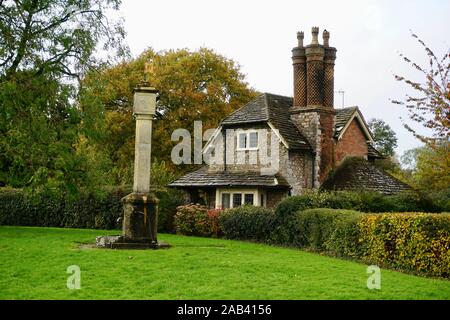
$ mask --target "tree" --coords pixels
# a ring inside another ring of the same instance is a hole
[[[108,49],[115,48],[123,52],[124,48],[121,42],[123,31],[120,21],[116,23],[107,19],[105,13],[109,10],[118,8],[120,0],[0,0],[0,185],[66,192],[74,195],[80,188],[97,185],[100,181],[107,183],[106,169],[109,159],[104,157],[89,145],[85,135],[88,130],[81,131],[85,118],[78,106],[77,100],[78,86],[72,79],[78,79],[88,70],[101,61],[95,58],[95,50],[101,46]]]
[[[432,147],[428,146],[413,149],[406,151],[402,157],[402,163],[406,170],[404,170],[404,174],[412,185],[424,191],[450,191],[450,144],[447,142],[440,142]]]
[[[245,81],[239,65],[209,49],[202,48],[197,51],[190,51],[185,49],[156,52],[150,48],[137,58],[119,64],[113,67],[89,73],[83,82],[82,107],[85,114],[92,114],[89,118],[97,120],[89,124],[95,134],[91,139],[97,139],[99,147],[105,150],[114,164],[113,172],[117,183],[130,183],[132,178],[132,167],[134,152],[134,122],[132,115],[133,88],[143,79],[145,61],[153,61],[153,74],[149,76],[150,83],[159,90],[156,119],[154,123],[152,153],[157,161],[165,161],[168,167],[174,168],[170,158],[171,149],[177,143],[171,141],[171,133],[178,128],[184,128],[193,133],[193,120],[202,120],[204,130],[216,127],[222,118],[253,98],[256,94]]]
[[[402,76],[395,75],[396,80],[405,83],[417,92],[418,96],[412,96],[407,93],[405,101],[392,100],[392,103],[406,107],[409,113],[409,118],[415,122],[427,128],[431,129],[432,136],[430,137],[420,134],[408,124],[404,122],[404,127],[423,142],[431,146],[436,143],[436,140],[448,140],[450,137],[450,88],[449,81],[450,59],[450,51],[444,54],[443,58],[438,59],[431,49],[415,34],[411,34],[420,44],[424,48],[429,59],[429,68],[423,68],[404,55],[400,54],[404,61],[423,74],[425,78],[423,83],[414,82]]]
[[[79,77],[80,73],[96,63],[93,53],[99,45],[108,50],[115,48],[122,52],[126,49],[122,44],[124,33],[121,21],[110,21],[105,14],[110,10],[118,10],[121,0],[0,0],[0,79],[7,80],[12,79],[20,70],[32,70],[35,75],[49,73],[60,76]]]
[[[386,124],[383,120],[374,118],[369,121],[368,125],[373,135],[375,147],[379,151],[384,155],[393,157],[395,153],[394,149],[397,147],[397,138],[395,133],[388,124]]]

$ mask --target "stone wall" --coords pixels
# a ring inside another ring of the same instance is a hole
[[[299,195],[303,193],[307,188],[312,188],[312,180],[313,182],[312,172],[313,158],[310,151],[290,151],[283,147],[280,150],[280,168],[279,172],[288,182],[291,187],[292,187],[291,192],[292,195]]]
[[[211,172],[224,171],[225,167],[223,164],[224,160],[224,151],[227,154],[226,171],[231,172],[262,172],[262,169],[266,169],[275,168],[280,165],[274,165],[274,160],[277,158],[272,158],[271,149],[271,145],[272,135],[274,134],[268,125],[247,125],[229,128],[228,135],[224,128],[222,134],[211,143],[216,146],[216,158],[218,163],[212,164],[210,165],[208,170]],[[239,133],[246,130],[259,130],[259,141],[260,147],[256,150],[238,150],[238,141],[237,137]],[[285,148],[280,140],[278,143],[278,149],[281,154],[283,148]],[[266,139],[265,148],[261,147],[264,132],[266,135]],[[260,157],[264,154],[266,155],[266,159]],[[224,147],[224,142],[226,139],[225,148]]]
[[[274,189],[276,190],[267,190],[266,195],[267,203],[266,207],[270,208],[274,208],[279,202],[287,196],[288,196],[288,191],[278,190]]]
[[[317,187],[320,185],[319,178],[320,167],[321,145],[321,138],[320,115],[315,111],[307,112],[304,111],[291,114],[291,119],[300,131],[310,143],[315,153],[315,157],[311,156],[311,161],[315,161],[312,165],[314,165],[314,186]],[[311,170],[312,173],[312,167]]]

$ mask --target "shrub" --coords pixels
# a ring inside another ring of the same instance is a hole
[[[177,207],[183,204],[184,200],[182,192],[178,190],[172,189],[165,189],[156,191],[156,196],[160,201],[158,206],[159,210],[158,215],[158,232],[174,233],[175,229],[174,218],[177,211]]]
[[[273,229],[270,235],[270,241],[274,243],[280,244],[293,243],[294,241],[293,234],[292,230],[295,230],[295,216],[297,211],[304,210],[315,206],[315,198],[314,193],[309,193],[304,195],[299,196],[295,196],[289,197],[281,201],[277,206],[275,210],[275,215],[273,223]]]
[[[294,240],[293,245],[300,247],[304,247],[319,251],[335,251],[341,254],[344,250],[339,247],[342,246],[347,245],[347,242],[338,244],[332,242],[339,237],[335,233],[337,233],[341,236],[350,236],[351,233],[347,232],[346,225],[354,221],[361,216],[360,212],[348,210],[322,209],[309,209],[311,210],[298,211],[296,215],[294,233],[292,236]],[[341,228],[345,229],[345,232],[338,232]]]
[[[450,277],[450,214],[399,213],[394,214],[366,215],[357,223],[360,231],[361,259],[366,262],[426,274],[434,276]]]
[[[90,194],[82,195],[77,198],[67,198],[60,196],[41,194],[30,196],[22,191],[9,189],[0,191],[0,225],[10,225],[52,227],[87,228],[108,229],[115,229],[119,227],[118,218],[122,216],[122,205],[120,201],[123,194],[120,190],[111,191],[104,195],[99,195]]]
[[[209,209],[207,213],[208,217],[210,230],[213,237],[219,237],[223,235],[222,229],[220,225],[220,215],[224,212],[220,209],[211,209],[210,211]]]
[[[220,229],[218,224],[219,210],[210,210],[210,212],[206,206],[195,204],[190,204],[177,207],[177,212],[175,215],[175,222],[176,232],[179,234],[201,236],[218,236],[220,233]]]
[[[302,195],[289,197],[280,202],[276,208],[277,221],[279,225],[283,224],[286,220],[291,218],[294,213],[300,210],[319,208],[346,209],[372,213],[389,212],[444,212],[449,210],[449,204],[450,200],[444,195],[439,194],[431,195],[414,191],[409,191],[401,193],[397,195],[386,195],[376,192],[362,192],[340,191],[329,192],[321,191],[311,191]]]
[[[243,206],[237,208],[224,211],[219,218],[221,227],[226,238],[231,239],[248,240],[264,242],[268,241],[271,232],[273,227],[275,215],[272,210],[260,207],[248,206]]]
[[[60,195],[42,193],[30,195],[19,189],[1,189],[0,194],[0,225],[25,226],[60,227],[102,229],[121,229],[120,219],[123,215],[121,198],[130,192],[130,188],[124,187],[106,187],[103,192],[95,193],[80,194],[77,198],[67,197]],[[173,217],[176,211],[176,207],[181,203],[182,197],[174,190],[156,190],[155,192],[160,201],[159,205],[158,230],[168,232],[174,230],[173,223]]]
[[[433,276],[450,277],[450,214],[402,213],[374,214],[366,214],[348,210],[324,209],[313,209],[296,212],[295,232],[293,244],[299,247],[325,252],[333,255],[358,259],[366,263]]]

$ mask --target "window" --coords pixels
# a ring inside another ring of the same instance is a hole
[[[245,133],[240,133],[239,136],[239,143],[238,145],[239,149],[246,149],[247,147],[247,134]]]
[[[233,208],[239,207],[243,205],[266,206],[267,200],[265,191],[256,189],[248,189],[226,188],[220,188],[216,190],[216,208],[224,209]]]
[[[240,193],[234,193],[233,196],[233,208],[241,206],[242,202],[242,194]]]
[[[249,131],[247,132],[242,132],[238,134],[238,150],[246,150],[257,149],[258,147],[258,132],[256,131]]]
[[[223,193],[222,196],[222,209],[226,209],[230,208],[230,194],[228,193]]]
[[[249,148],[257,148],[258,146],[258,133],[256,132],[250,132],[249,135]]]
[[[248,194],[246,193],[244,197],[244,204],[253,205],[254,203],[254,195],[252,194]]]

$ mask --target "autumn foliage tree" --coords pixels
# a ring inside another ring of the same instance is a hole
[[[433,136],[427,136],[420,134],[408,124],[404,122],[404,127],[416,137],[431,147],[438,140],[448,141],[450,137],[450,86],[449,81],[450,59],[450,51],[446,52],[440,60],[434,53],[416,34],[411,34],[425,50],[429,60],[428,68],[422,67],[403,54],[400,54],[404,61],[424,75],[424,82],[416,82],[399,75],[395,75],[395,79],[406,84],[416,92],[417,96],[407,94],[404,101],[395,100],[391,101],[395,104],[403,106],[408,110],[410,119],[419,124],[431,130]]]
[[[147,50],[136,58],[109,68],[89,73],[83,82],[82,109],[93,121],[89,124],[97,134],[93,139],[97,139],[99,148],[103,148],[114,164],[112,171],[117,183],[131,183],[134,149],[134,121],[132,117],[133,90],[143,78],[145,62],[152,60],[153,66],[153,74],[149,75],[149,81],[159,92],[156,117],[153,128],[152,155],[156,161],[164,161],[167,167],[174,169],[170,156],[172,148],[177,142],[171,142],[171,134],[175,129],[184,128],[193,134],[193,125],[195,120],[202,120],[203,130],[216,127],[221,119],[253,98],[256,94],[245,81],[245,77],[237,63],[220,55],[209,49],[203,48],[196,51],[184,49],[156,52],[152,49]],[[178,168],[177,172],[182,172],[183,168]]]
[[[396,80],[407,84],[416,92],[418,96],[407,95],[404,101],[392,100],[395,104],[406,107],[409,113],[409,118],[422,126],[431,130],[431,137],[420,134],[405,122],[403,126],[426,145],[408,153],[414,156],[414,164],[410,171],[410,183],[423,191],[443,192],[448,195],[450,191],[450,87],[449,79],[450,63],[450,51],[447,51],[441,59],[416,35],[412,35],[424,49],[428,57],[429,63],[427,68],[420,66],[404,55],[400,55],[405,61],[424,75],[423,83],[413,81],[399,75],[395,75]]]

